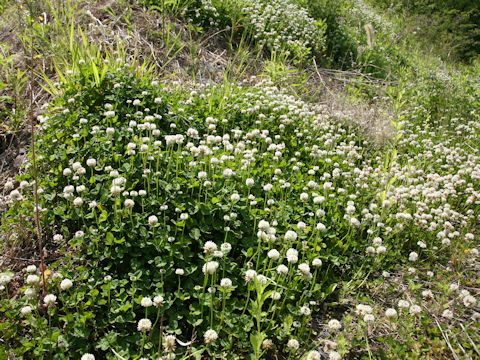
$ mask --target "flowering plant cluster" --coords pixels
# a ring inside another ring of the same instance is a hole
[[[274,87],[269,80],[252,79],[233,86],[206,84],[186,89],[174,82],[161,83],[149,74],[142,75],[130,65],[107,59],[101,80],[84,61],[59,87],[59,96],[38,120],[42,136],[37,142],[39,213],[48,253],[61,255],[60,261],[49,260],[47,269],[29,265],[23,273],[1,273],[2,306],[8,319],[7,350],[26,357],[50,357],[71,352],[86,359],[145,356],[167,358],[195,356],[222,357],[224,352],[252,355],[256,359],[279,353],[291,358],[319,359],[321,354],[310,347],[314,332],[310,322],[324,300],[334,292],[340,275],[363,266],[378,270],[400,260],[408,264],[413,275],[423,261],[466,250],[472,264],[479,258],[472,229],[478,220],[480,158],[457,138],[440,141],[432,129],[425,130],[421,145],[414,125],[400,112],[396,124],[396,151],[390,150],[386,157],[360,137],[357,131],[331,116],[322,105],[311,105]],[[5,183],[3,227],[14,226],[22,221],[26,233],[34,209],[32,164],[28,162],[19,180]],[[446,129],[462,132],[462,142],[476,141],[478,121],[467,126],[454,122]],[[360,306],[361,320],[368,324],[376,320],[372,311]],[[469,293],[464,307],[476,306],[476,296]],[[393,320],[402,309],[392,308],[384,316]],[[336,332],[342,325],[332,321],[327,327]],[[330,358],[338,358],[340,353],[330,348]],[[15,234],[9,241],[28,241]],[[423,159],[421,166],[412,165],[413,159]]]
[[[265,0],[246,0],[230,2],[214,0],[198,0],[185,2],[182,14],[194,22],[200,24],[208,29],[231,29],[234,34],[245,34],[250,38],[262,49],[298,59],[302,59],[309,56],[320,56],[325,54],[325,35],[326,28],[322,19],[315,20],[309,15],[308,11],[295,1]]]

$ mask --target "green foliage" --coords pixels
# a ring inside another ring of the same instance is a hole
[[[444,59],[448,59],[466,62],[470,62],[474,59],[479,57],[480,53],[480,3],[468,0],[456,1],[430,0],[418,2],[419,1],[399,1],[371,0],[370,2],[386,10],[392,11],[398,15],[403,15],[405,21],[409,27],[410,32],[415,32],[414,40],[420,42],[426,47],[431,47],[432,43],[436,47],[433,51],[440,54]]]
[[[154,9],[195,22],[188,25],[192,64],[199,60],[192,35],[202,26],[209,35],[225,32],[229,47],[240,49],[228,65],[223,84],[203,83],[193,85],[161,79],[147,62],[128,61],[120,39],[114,52],[88,41],[84,31],[75,25],[76,8],[47,2],[26,2],[28,9],[20,20],[28,24],[20,36],[37,56],[53,57],[50,69],[41,74],[45,88],[54,99],[38,118],[37,157],[39,176],[39,212],[45,247],[50,253],[46,269],[0,272],[0,330],[3,339],[0,357],[35,358],[79,358],[91,352],[101,359],[170,358],[173,353],[180,359],[319,358],[312,350],[320,346],[312,322],[342,288],[358,303],[368,299],[361,291],[363,286],[396,289],[394,307],[400,290],[385,281],[399,266],[410,298],[425,306],[418,312],[398,306],[399,321],[383,318],[384,308],[346,313],[343,332],[336,337],[340,354],[397,359],[410,349],[414,359],[427,355],[446,358],[444,331],[461,336],[460,327],[446,319],[435,327],[429,309],[437,317],[456,300],[468,336],[479,339],[472,308],[477,299],[460,292],[458,298],[447,281],[429,286],[441,295],[434,306],[424,301],[425,269],[474,265],[478,257],[478,226],[480,114],[479,68],[459,68],[414,57],[396,39],[395,27],[359,1],[169,1],[148,2]],[[307,104],[285,90],[301,93],[310,83],[308,62],[314,57],[320,64],[355,70],[366,77],[399,80],[380,87],[375,81],[349,84],[358,99],[366,94],[371,101],[391,109],[386,147],[375,147],[352,126],[354,115],[344,111],[326,111],[324,104]],[[7,181],[3,187],[1,227],[8,245],[21,239],[27,247],[34,242],[33,169],[28,160],[17,182]],[[246,40],[272,56],[262,75],[238,84],[229,81],[229,73],[242,77],[249,52],[242,46]],[[161,71],[184,47],[181,31],[174,34],[173,26],[162,16],[162,40],[166,58],[157,69]],[[1,59],[3,89],[11,87],[19,99],[28,78],[25,72],[14,68],[10,56]],[[393,335],[372,335],[372,320],[367,314],[378,317],[380,329],[391,329]],[[3,97],[3,114],[17,121],[21,116],[8,109],[16,97]],[[373,48],[368,47],[364,25],[371,24],[375,33]],[[466,272],[462,284],[467,289],[478,284],[472,272]],[[467,336],[460,341],[462,348],[474,357]],[[45,10],[50,24],[36,19]],[[334,336],[334,326],[319,324]],[[56,80],[52,80],[48,71],[54,69]]]
[[[30,324],[31,346],[19,346],[17,334],[23,332],[20,319],[8,347],[18,354],[48,355],[58,351],[56,332],[66,318],[72,329],[63,334],[68,348],[108,355],[111,348],[124,357],[140,352],[153,354],[160,344],[162,331],[175,334],[183,341],[214,328],[223,339],[205,350],[212,356],[225,349],[246,353],[253,344],[255,356],[260,357],[258,340],[269,336],[280,350],[289,336],[309,337],[311,330],[305,327],[287,330],[276,326],[287,318],[306,325],[313,308],[333,291],[336,278],[334,269],[346,263],[350,253],[357,248],[338,240],[336,234],[361,236],[338,216],[328,216],[311,202],[296,204],[298,194],[315,175],[303,176],[281,156],[289,158],[297,152],[298,140],[293,129],[322,133],[311,116],[300,117],[296,111],[303,103],[280,106],[288,97],[267,84],[249,88],[208,86],[192,93],[164,88],[132,66],[106,59],[97,63],[79,62],[74,71],[63,74],[58,97],[48,113],[41,118],[42,138],[37,141],[40,171],[47,175],[42,180],[41,206],[47,209],[42,215],[42,225],[49,243],[60,233],[74,251],[75,261],[87,264],[81,269],[67,266],[60,270],[74,280],[76,288],[72,298],[62,294],[57,308],[51,310],[48,323],[37,316],[31,319],[41,323]],[[162,295],[164,302],[152,317],[153,329],[146,337],[135,331],[136,324],[149,311],[140,307],[141,298]],[[237,147],[240,135],[261,147],[266,154],[252,167],[228,145],[231,138]],[[33,204],[30,200],[11,207],[4,224],[14,223],[20,214],[32,212]],[[277,150],[261,140],[258,117],[265,128],[283,138]],[[289,256],[296,258],[288,263],[288,276],[277,273],[277,264],[266,254],[275,248],[282,262]],[[267,185],[274,174],[296,179],[292,187]],[[24,298],[21,302],[7,301],[14,313],[30,302]],[[312,269],[308,266],[318,255],[328,267],[320,272],[318,259]],[[233,292],[219,285],[221,278],[231,278]],[[307,152],[298,154],[298,160],[312,167]],[[309,215],[308,227],[294,224]],[[268,91],[270,102],[256,106]],[[67,257],[67,244],[60,242],[60,249]],[[59,282],[48,285],[48,292],[54,292]],[[302,271],[296,270],[296,261],[306,264]],[[329,163],[321,162],[321,169],[334,168]],[[325,207],[337,207],[334,201],[326,201]],[[255,179],[253,184],[245,184],[249,176]],[[86,165],[88,159],[96,159],[96,164]],[[194,145],[201,137],[206,144]],[[316,137],[308,137],[307,143],[316,141]],[[22,178],[31,182],[31,174]],[[301,314],[302,306],[309,311]]]
[[[310,17],[307,10],[303,8],[294,1],[264,0],[224,1],[214,0],[176,1],[167,3],[152,0],[147,3],[164,12],[178,13],[207,30],[211,29],[229,33],[230,43],[244,36],[257,47],[270,53],[281,53],[299,62],[303,62],[313,56],[321,58],[325,52],[325,25],[322,19],[315,20]]]

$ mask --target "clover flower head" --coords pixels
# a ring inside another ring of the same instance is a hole
[[[294,339],[290,339],[287,343],[287,347],[290,351],[294,351],[298,350],[300,345],[298,341],[299,340]]]
[[[137,329],[139,332],[143,332],[148,331],[151,329],[152,325],[151,321],[149,319],[145,318],[140,320],[139,321],[137,325]]]
[[[218,338],[218,335],[216,331],[211,329],[208,329],[204,334],[204,340],[206,344],[210,344],[215,342]]]
[[[69,289],[73,286],[73,282],[69,279],[65,279],[61,281],[60,288],[64,291],[68,290]]]
[[[51,294],[47,294],[44,299],[44,303],[47,307],[51,307],[55,305],[57,298],[55,295]]]

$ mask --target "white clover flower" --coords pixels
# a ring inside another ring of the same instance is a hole
[[[476,304],[477,300],[471,295],[467,295],[463,298],[463,302],[464,306],[469,307],[474,306]]]
[[[255,270],[250,269],[245,272],[245,279],[248,283],[249,282],[253,281],[257,274]]]
[[[452,283],[451,285],[450,283],[449,290],[454,291],[458,290],[459,289],[459,285],[455,283]]]
[[[426,248],[426,244],[422,241],[418,241],[417,244],[420,248],[424,249]]]
[[[150,330],[152,326],[152,324],[150,320],[146,318],[139,320],[138,324],[137,325],[137,330],[140,332],[145,332]]]
[[[238,202],[240,199],[240,195],[237,193],[235,193],[231,195],[231,201],[234,202]]]
[[[412,305],[410,308],[410,314],[414,316],[417,315],[422,312],[422,310],[420,306],[416,305]]]
[[[269,231],[267,230],[271,227],[270,226],[269,222],[268,222],[264,220],[260,220],[258,226],[259,230],[264,231]]]
[[[150,297],[143,297],[141,300],[141,306],[147,308],[152,306],[153,304],[153,303]]]
[[[326,226],[322,223],[318,223],[316,226],[316,229],[321,232],[325,232],[327,230]]]
[[[443,311],[442,316],[443,317],[448,319],[452,319],[454,314],[453,313],[451,310],[447,309]]]
[[[273,249],[269,251],[267,255],[270,259],[275,260],[276,260],[280,257],[280,253],[275,249]]]
[[[255,182],[254,179],[250,178],[247,178],[246,181],[246,185],[247,187],[251,187],[253,186]]]
[[[37,268],[35,265],[28,265],[25,270],[28,273],[32,273],[36,272]]]
[[[87,166],[91,167],[95,167],[97,162],[96,161],[95,159],[91,158],[86,161]]]
[[[276,301],[281,299],[281,294],[278,292],[273,292],[271,298],[272,296],[272,299]]]
[[[74,171],[78,171],[82,166],[80,162],[74,162],[72,165],[72,167]]]
[[[4,190],[5,192],[9,192],[14,189],[14,184],[11,180],[7,181],[4,185]]]
[[[305,263],[302,263],[298,265],[298,269],[300,273],[304,276],[306,276],[310,274],[310,269],[309,265]]]
[[[223,243],[221,246],[221,250],[223,253],[227,253],[231,251],[232,247],[230,243]]]
[[[307,360],[321,360],[321,356],[319,352],[314,350],[312,352],[311,350],[307,356]]]
[[[82,198],[78,197],[74,199],[74,203],[73,201],[75,207],[81,207],[83,205],[83,201]]]
[[[133,208],[135,204],[134,200],[130,199],[126,199],[124,202],[124,204],[125,208],[129,209]]]
[[[158,223],[158,218],[154,215],[152,215],[148,217],[148,224],[153,227],[154,225],[155,227]]]
[[[359,227],[361,225],[360,221],[356,218],[355,217],[351,217],[350,220],[350,225],[354,226],[355,227]]]
[[[321,267],[322,265],[322,260],[318,258],[315,258],[312,262],[312,266],[317,267]]]
[[[167,352],[171,352],[175,350],[176,340],[176,339],[175,335],[170,335],[172,334],[165,336],[164,341],[165,348]]]
[[[295,339],[290,339],[287,343],[287,347],[290,351],[294,351],[298,350],[300,345],[298,341]]]
[[[56,273],[53,273],[52,278],[55,282],[55,280],[59,280],[63,278],[62,274],[58,272],[54,272]]]
[[[311,313],[311,312],[310,308],[306,305],[305,305],[300,308],[300,313],[305,316],[309,316]]]
[[[225,178],[229,178],[235,175],[234,171],[229,168],[227,168],[223,171],[223,175]]]
[[[398,307],[401,309],[406,309],[410,307],[410,303],[408,301],[404,300],[399,300],[398,303]]]
[[[28,182],[29,181],[23,180],[22,180],[19,185],[20,189],[23,190],[27,189],[30,185]]]
[[[10,192],[10,196],[13,201],[19,201],[23,198],[22,197],[21,193],[17,190],[14,190]]]
[[[228,289],[232,287],[232,281],[228,278],[222,278],[220,282],[220,286],[225,289]]]
[[[186,221],[189,217],[190,216],[186,213],[182,213],[180,216],[180,218],[182,221]]]
[[[356,307],[356,312],[361,315],[371,314],[373,310],[371,306],[362,304],[358,304]]]
[[[363,318],[363,320],[367,323],[374,322],[375,320],[375,319],[374,315],[370,314],[365,314]]]
[[[63,235],[59,234],[55,234],[53,237],[53,241],[56,243],[58,243],[62,242],[64,238],[63,239]]]
[[[288,273],[288,267],[282,264],[280,264],[277,268],[277,270],[278,274],[283,275],[289,274]]]
[[[30,300],[34,299],[34,298],[36,295],[36,290],[33,288],[27,288],[25,291],[25,296]]]
[[[163,306],[164,302],[164,300],[163,296],[159,295],[158,295],[154,297],[153,302],[153,303],[155,307],[159,307]]]
[[[217,269],[219,265],[219,263],[215,261],[208,261],[203,265],[202,270],[204,274],[210,275],[214,274]]]
[[[306,193],[301,193],[300,197],[300,201],[304,202],[308,201],[309,197],[310,196]]]
[[[23,317],[24,316],[28,315],[32,313],[32,309],[31,306],[25,306],[21,308],[20,313]]]
[[[397,311],[395,309],[391,308],[390,308],[385,311],[385,316],[389,319],[393,319],[397,317]]]
[[[305,222],[301,221],[299,223],[298,221],[297,228],[299,230],[304,230],[306,229],[306,225]]]
[[[115,129],[110,127],[107,127],[106,130],[106,134],[111,136],[112,135],[115,133]],[[115,116],[114,115],[114,112],[106,112],[110,114],[108,115],[113,115],[114,116],[108,116],[106,117],[111,117]]]
[[[334,319],[333,319],[329,321],[327,325],[330,332],[335,332],[340,330],[342,326],[340,322],[338,320]]]
[[[198,178],[201,179],[206,179],[207,175],[207,173],[203,171],[200,171],[198,174]]]
[[[272,184],[267,184],[263,186],[263,190],[266,192],[268,192],[272,190],[273,186]]]
[[[418,254],[415,252],[411,252],[409,255],[409,261],[413,262],[417,261],[418,257]]]
[[[370,255],[374,255],[376,252],[375,248],[372,246],[368,246],[366,249],[366,254],[372,256]]]
[[[26,280],[26,284],[29,285],[34,286],[39,284],[40,280],[39,276],[34,274],[30,275],[28,275]]]
[[[257,279],[260,283],[264,285],[268,282],[268,278],[266,276],[259,274],[258,276],[257,274]]]
[[[47,294],[44,299],[44,303],[47,307],[51,307],[55,305],[57,298],[55,295],[51,294]]]
[[[73,282],[72,281],[68,279],[63,279],[60,285],[60,288],[64,291],[68,290],[69,289],[73,286]]]
[[[111,193],[113,196],[117,196],[122,192],[122,188],[120,186],[116,185],[112,185],[110,189]]]
[[[213,254],[216,250],[217,252],[217,245],[212,241],[207,241],[204,245],[204,253],[207,254]]]
[[[314,197],[314,204],[320,204],[324,202],[325,201],[325,197],[321,196],[318,196]]]
[[[115,117],[115,111],[111,110],[107,111],[106,111],[104,115],[106,116],[104,117],[111,118]],[[112,128],[107,128],[107,134],[109,133],[109,129],[111,130],[115,130]],[[112,133],[113,135],[113,132]]]
[[[93,354],[88,353],[84,354],[81,358],[81,360],[95,360],[95,356]]]
[[[378,248],[377,246],[376,253],[379,255],[385,254],[387,250],[385,246],[379,246]]]
[[[175,270],[175,274],[181,276],[185,275],[184,274],[184,270],[180,268],[178,268]]]
[[[218,338],[218,335],[216,331],[211,329],[208,329],[204,334],[204,340],[206,344],[210,344],[215,342]]]
[[[273,348],[274,344],[272,340],[270,339],[265,339],[262,343],[262,349],[266,350],[271,349]]]
[[[422,292],[422,296],[425,300],[429,301],[427,300],[433,300],[434,296],[431,290],[425,290],[423,291]]]
[[[330,351],[328,354],[329,358],[329,360],[341,360],[341,356],[338,352],[334,351]]]
[[[290,241],[296,241],[298,237],[297,233],[295,231],[289,230],[288,230],[285,235],[285,240]],[[287,254],[288,256],[288,251]]]

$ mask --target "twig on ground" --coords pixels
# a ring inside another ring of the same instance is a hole
[[[461,323],[459,323],[459,324],[463,331],[465,335],[466,335],[470,342],[472,346],[476,353],[480,356],[480,352],[477,347],[475,343],[468,334],[466,330],[465,329],[464,325]]]
[[[436,323],[440,331],[448,346],[451,351],[453,356],[455,360],[459,360],[459,358],[453,348],[450,342],[448,337],[445,333],[441,327],[440,323],[439,323],[437,318],[435,318]]]

